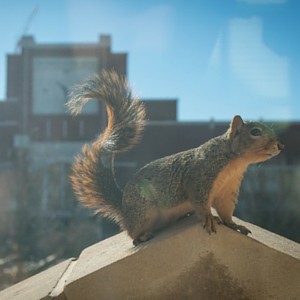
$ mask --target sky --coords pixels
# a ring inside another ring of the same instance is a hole
[[[178,116],[181,121],[229,120],[234,115],[239,114],[245,119],[279,121],[300,120],[300,0],[199,0],[195,1],[163,0],[44,0],[0,0],[0,99],[6,99],[6,55],[15,52],[17,42],[22,34],[33,35],[36,43],[97,43],[101,34],[109,34],[112,38],[112,52],[128,52],[128,77],[135,93],[143,99],[178,99]],[[35,9],[35,13],[29,22],[30,16]]]

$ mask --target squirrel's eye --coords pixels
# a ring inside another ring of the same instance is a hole
[[[250,134],[253,136],[261,136],[262,134],[262,130],[259,128],[253,128],[252,130],[251,128]]]

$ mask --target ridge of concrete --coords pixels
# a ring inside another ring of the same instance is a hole
[[[247,227],[252,233],[249,237],[256,241],[261,243],[271,248],[280,252],[291,256],[299,260],[300,260],[300,244],[277,234],[262,228],[258,226],[241,220],[235,217],[233,217],[234,222],[241,224]]]
[[[300,292],[300,287],[297,282],[300,274],[299,244],[237,219],[234,221],[250,228],[253,237],[246,237],[223,226],[219,226],[217,234],[208,235],[201,227],[194,216],[183,220],[159,234],[152,240],[137,247],[133,247],[131,239],[124,232],[85,249],[81,254],[69,278],[64,291],[67,299],[108,299],[198,299],[200,292],[204,299],[266,299],[270,297],[274,299],[296,299]]]
[[[75,259],[71,259],[69,264],[67,265],[65,270],[64,271],[56,284],[52,290],[49,295],[50,297],[51,298],[58,299],[59,296],[63,294],[66,283],[68,280],[77,262],[77,259],[73,258]]]
[[[45,299],[52,299],[48,296],[57,285],[63,275],[72,263],[74,259],[70,258],[46,270],[41,272],[18,283],[0,292],[0,299],[7,300],[22,300]],[[57,299],[66,299],[64,298],[54,298]]]
[[[60,300],[133,299],[200,299],[261,299],[298,299],[300,292],[299,278],[300,274],[300,244],[294,242],[251,224],[235,219],[237,223],[245,226],[253,232],[251,237],[244,236],[221,225],[217,227],[217,234],[208,235],[199,224],[195,217],[192,216],[182,220],[160,233],[153,239],[136,247],[132,246],[132,241],[124,232],[84,249],[77,260],[71,259],[49,269],[7,289],[0,293],[0,299],[56,299]]]

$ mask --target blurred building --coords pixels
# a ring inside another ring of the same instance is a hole
[[[28,149],[31,163],[39,165],[52,162],[50,160],[71,162],[75,153],[78,152],[83,142],[92,140],[106,126],[106,119],[105,108],[96,101],[88,103],[83,112],[75,118],[68,113],[65,105],[70,87],[103,69],[115,69],[121,74],[126,75],[127,59],[127,53],[113,53],[111,47],[111,36],[101,35],[98,44],[37,44],[32,36],[24,36],[20,43],[20,53],[7,55],[7,100],[0,103],[0,136],[1,140],[0,153],[0,160],[4,161],[13,155],[15,149]],[[220,134],[226,130],[229,122],[216,122],[212,121],[205,123],[196,122],[190,123],[177,122],[177,100],[145,100],[149,122],[144,139],[138,148],[133,155],[124,156],[127,160],[133,157],[137,160],[139,166],[152,159],[196,146],[213,136]],[[281,134],[284,142],[293,145],[281,155],[281,159],[290,162],[299,161],[300,146],[298,140],[294,138],[299,131],[299,123],[281,125]]]
[[[26,36],[20,42],[21,52],[17,54],[10,54],[7,58],[7,101],[2,104],[7,113],[5,117],[6,123],[10,121],[10,130],[14,135],[9,144],[15,147],[28,149],[33,163],[45,162],[52,159],[70,161],[73,153],[72,148],[77,147],[72,143],[93,138],[105,124],[104,107],[95,102],[88,104],[81,115],[77,118],[72,118],[66,109],[66,103],[68,92],[71,86],[84,80],[89,76],[103,69],[115,69],[121,74],[126,75],[126,53],[112,53],[110,36],[101,36],[98,44],[37,44],[31,36]],[[47,151],[53,155],[46,155]]]
[[[68,173],[75,154],[79,152],[83,144],[92,140],[101,132],[106,125],[106,113],[103,104],[91,100],[80,115],[74,118],[67,111],[65,106],[69,89],[75,84],[80,82],[103,69],[115,69],[121,74],[127,75],[127,53],[113,53],[111,45],[111,36],[102,35],[97,44],[37,44],[32,36],[24,36],[20,43],[20,52],[7,55],[7,99],[0,104],[0,172],[10,172],[11,166],[15,167],[19,176],[27,176],[28,172],[36,171],[35,185],[41,190],[37,193],[34,189],[38,203],[34,206],[39,216],[41,212],[47,215],[60,215],[69,214],[71,202],[67,199],[73,197],[69,185]],[[129,152],[118,155],[116,162],[116,174],[121,187],[137,169],[155,159],[177,152],[196,147],[213,137],[222,134],[227,130],[230,120],[223,122],[217,122],[213,120],[206,122],[178,122],[177,117],[177,99],[144,99],[146,105],[148,121],[144,135],[139,145]],[[300,141],[299,137],[300,127],[300,122],[284,122],[274,124],[278,129],[279,135],[286,147],[282,154],[270,161],[265,165],[288,165],[293,166],[300,163]]]

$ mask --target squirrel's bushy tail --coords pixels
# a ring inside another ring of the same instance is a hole
[[[145,111],[144,106],[140,100],[133,96],[130,88],[125,78],[119,75],[114,71],[103,71],[82,84],[76,85],[70,94],[70,99],[67,104],[70,110],[74,114],[78,114],[86,103],[91,99],[101,100],[105,103],[107,112],[108,122],[107,126],[103,133],[92,143],[83,147],[82,152],[76,157],[72,167],[71,182],[76,195],[84,205],[91,208],[95,208],[97,212],[117,222],[122,226],[122,193],[117,184],[114,177],[114,168],[113,164],[115,153],[125,151],[137,144],[144,128],[145,120]]]

